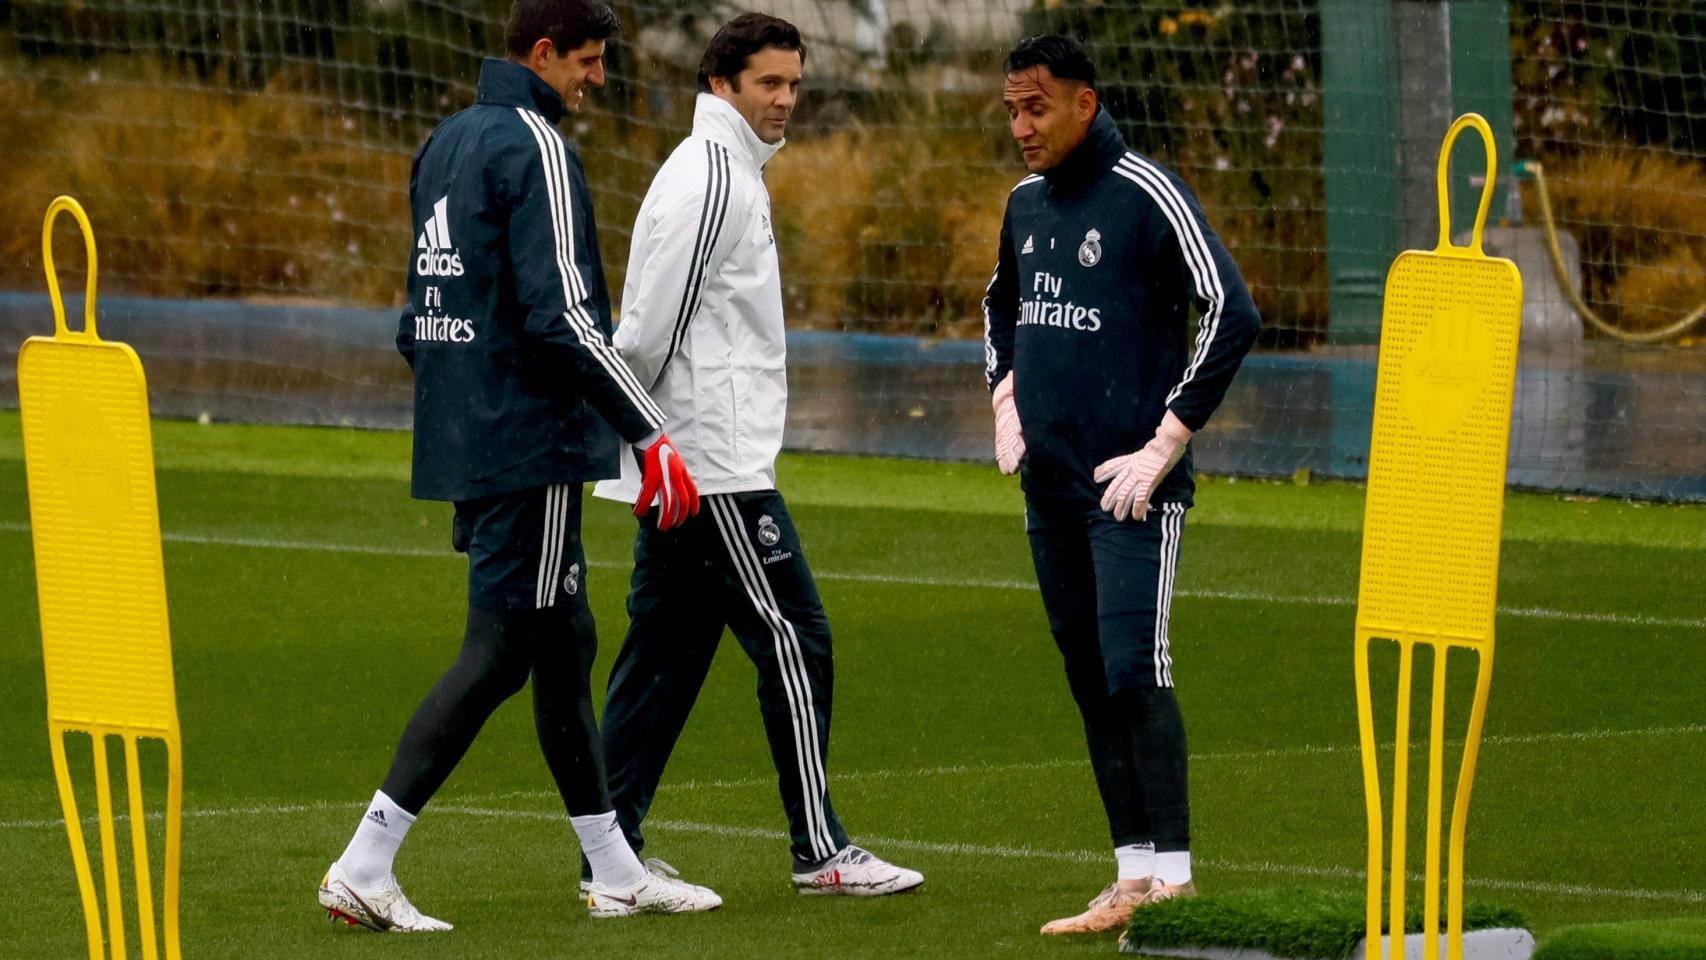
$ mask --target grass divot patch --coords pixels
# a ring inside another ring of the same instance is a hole
[[[1275,957],[1339,960],[1350,956],[1365,934],[1365,900],[1360,894],[1303,888],[1264,888],[1232,895],[1174,899],[1138,909],[1123,941],[1136,953],[1143,948],[1214,947],[1259,949]],[[1472,902],[1465,905],[1464,930],[1526,927],[1526,920],[1514,910]],[[1422,933],[1423,913],[1420,904],[1411,904],[1406,917],[1406,933]]]
[[[1706,957],[1706,917],[1700,918],[1648,920],[1614,923],[1575,925],[1560,927],[1548,934],[1537,947],[1533,960],[1701,960]]]

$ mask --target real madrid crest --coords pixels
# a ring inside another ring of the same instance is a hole
[[[1098,230],[1093,228],[1088,231],[1084,240],[1078,250],[1078,260],[1081,265],[1088,268],[1096,265],[1102,259],[1102,249],[1100,242],[1101,235]]]
[[[567,575],[564,579],[563,586],[565,592],[571,596],[577,594],[579,584],[578,582],[581,569],[579,563],[573,563],[569,568]]]
[[[781,534],[779,528],[771,516],[765,515],[760,518],[758,528],[758,537],[761,543],[769,548],[778,544],[781,538]]]

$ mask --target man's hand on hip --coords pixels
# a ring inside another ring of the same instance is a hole
[[[992,396],[992,405],[996,419],[995,449],[998,466],[1002,475],[1011,475],[1017,471],[1026,450],[1014,396],[1014,373],[1010,371],[996,387]]]
[[[1193,433],[1168,409],[1152,439],[1142,448],[1134,453],[1109,459],[1095,469],[1093,477],[1096,482],[1110,481],[1101,501],[1101,507],[1120,521],[1133,517],[1141,521],[1146,515],[1156,486],[1178,464]]]
[[[638,453],[642,471],[642,484],[634,509],[636,517],[644,517],[656,501],[658,507],[657,530],[666,531],[681,524],[699,511],[699,495],[695,484],[684,462],[666,434],[659,432],[657,439]]]

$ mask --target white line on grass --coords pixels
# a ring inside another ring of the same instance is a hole
[[[1049,760],[980,764],[958,764],[906,769],[838,770],[832,778],[837,782],[862,782],[921,779],[950,776],[978,776],[1071,769],[1088,765],[1086,759],[1062,758]],[[1706,734],[1706,723],[1630,729],[1602,729],[1485,736],[1481,742],[1484,747],[1652,738]],[[1334,744],[1316,744],[1248,751],[1215,751],[1192,753],[1189,758],[1192,763],[1356,754],[1361,750],[1357,743]],[[679,792],[720,789],[751,789],[775,786],[774,776],[733,779],[689,780],[664,784],[668,791]],[[524,790],[482,795],[483,799],[498,800],[553,798],[557,794],[548,790]],[[64,820],[0,822],[0,829],[60,825]],[[327,809],[338,805],[320,804],[273,808],[280,812],[302,812]],[[1459,748],[1464,741],[1451,739],[1446,745]],[[1392,743],[1380,743],[1379,750],[1392,750]],[[186,816],[219,815],[187,812]]]
[[[959,775],[974,776],[1070,769],[1087,765],[1088,761],[1074,757],[1048,760],[982,764],[958,764],[906,769],[838,770],[832,778],[837,782],[859,782],[918,779]],[[1697,735],[1706,734],[1706,723],[1630,729],[1601,729],[1487,736],[1482,739],[1483,747]],[[1248,751],[1208,751],[1189,754],[1192,763],[1354,754],[1361,750],[1357,743],[1316,744]],[[665,783],[666,790],[685,792],[714,789],[749,789],[773,786],[776,781],[772,776],[735,779],[690,780]],[[0,820],[0,829],[21,829],[63,825],[64,820]],[[557,796],[553,791],[527,790],[483,795],[490,799],[532,799]],[[265,809],[276,812],[306,812],[343,806],[339,804],[318,803]],[[185,817],[225,815],[216,811],[186,811]],[[1447,746],[1462,746],[1462,740],[1447,741]],[[1381,743],[1379,749],[1390,750],[1393,744]]]
[[[163,541],[196,545],[369,555],[450,559],[458,556],[447,550],[412,547],[282,540],[168,532],[162,534]],[[1497,613],[1511,618],[1693,629],[1706,629],[1706,618],[1658,617],[1636,614],[1571,611],[1537,607],[1500,607]],[[813,570],[818,580],[964,589],[985,589],[1037,591],[1034,581],[994,578],[915,577],[885,574]],[[1346,596],[1306,596],[1247,591],[1186,589],[1174,591],[1176,596],[1194,599],[1318,606],[1354,606],[1355,598]],[[28,523],[0,522],[0,531],[19,533],[29,531]],[[627,563],[592,560],[588,566],[603,569],[628,569]]]
[[[1684,725],[1630,729],[1606,729],[1484,736],[1481,742],[1483,746],[1521,745],[1563,742],[1581,742],[1625,738],[1650,738],[1699,734],[1706,734],[1706,724]],[[1360,744],[1354,743],[1308,745],[1252,751],[1231,751],[1191,755],[1190,760],[1232,760],[1277,758],[1301,756],[1360,753]],[[1446,746],[1462,747],[1464,740],[1446,740]],[[1394,744],[1381,742],[1378,749],[1391,750]],[[1418,743],[1426,742],[1424,736]]]
[[[872,836],[859,838],[867,844],[884,848],[957,857],[1083,863],[1102,863],[1110,858],[1105,850],[1045,850],[1022,846],[980,844]],[[1468,877],[1466,886],[1479,889],[1517,891],[1563,897],[1706,903],[1706,890],[1626,888]],[[1328,867],[1267,862],[1243,862],[1211,858],[1195,858],[1199,866],[1231,872],[1353,880],[1363,880],[1366,871],[1342,866]],[[355,815],[363,807],[355,803],[313,803],[185,810],[185,819],[233,818],[335,812]],[[780,830],[657,818],[647,822],[651,829],[663,832],[705,835],[735,839],[787,843],[788,835]],[[561,810],[532,810],[446,803],[430,808],[438,815],[557,824],[567,817]],[[64,820],[37,820],[29,821],[0,821],[0,829],[62,828]],[[1425,879],[1419,872],[1408,877],[1413,882]],[[148,814],[149,821],[161,819],[161,813]],[[114,821],[129,819],[120,813]]]
[[[1102,863],[1111,859],[1107,851],[1083,850],[1059,851],[1010,846],[911,840],[902,838],[862,837],[861,842],[882,848],[965,857],[1007,859],[1029,859],[1062,862]],[[1512,890],[1561,896],[1695,902],[1706,902],[1706,890],[1653,890],[1550,883],[1534,881],[1466,878],[1466,886],[1494,890]],[[1240,873],[1274,874],[1363,881],[1367,871],[1340,866],[1326,867],[1260,862],[1250,863],[1198,857],[1193,860],[1202,867]],[[694,833],[735,838],[789,841],[782,831],[660,819],[650,825],[665,832]],[[470,814],[497,813],[479,808],[465,808],[462,812]],[[1410,881],[1424,881],[1422,872],[1409,875]]]
[[[185,820],[327,812],[349,810],[353,806],[348,802],[318,801],[311,803],[265,805],[242,808],[189,808],[182,811]],[[66,824],[64,818],[52,819],[0,821],[0,830],[13,830],[61,828]],[[163,820],[163,812],[155,811],[145,814],[145,820],[150,822]],[[97,823],[98,817],[86,815],[78,819],[84,825]],[[114,812],[114,822],[128,822],[128,815]]]
[[[837,783],[919,779],[963,775],[974,776],[1047,771],[1088,767],[1087,759],[1063,758],[1050,760],[983,764],[961,764],[905,769],[839,770],[830,778]],[[1706,724],[1631,729],[1604,729],[1487,736],[1482,739],[1482,747],[1647,738],[1706,734]],[[1354,742],[1335,744],[1318,744],[1248,751],[1217,751],[1193,753],[1188,757],[1191,763],[1274,759],[1360,753],[1360,746]],[[665,781],[664,790],[686,792],[717,789],[751,789],[775,786],[775,776],[732,779]],[[485,795],[492,799],[534,799],[557,796],[553,791],[534,790]],[[1381,743],[1378,749],[1389,752],[1393,744]],[[1453,748],[1463,745],[1460,739],[1446,742]]]

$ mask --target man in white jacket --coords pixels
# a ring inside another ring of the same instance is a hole
[[[785,338],[779,269],[762,166],[779,150],[797,95],[806,49],[795,26],[765,14],[746,14],[724,25],[713,38],[701,64],[693,132],[670,155],[650,186],[634,226],[615,346],[668,418],[673,440],[697,481],[704,510],[667,533],[640,524],[629,600],[630,628],[613,669],[603,719],[606,763],[619,822],[637,851],[643,844],[640,827],[726,627],[734,633],[758,669],[760,705],[792,837],[793,884],[801,894],[883,895],[917,888],[923,875],[888,863],[851,844],[829,800],[826,777],[833,671],[830,629],[800,542],[774,477],[786,411]],[[633,503],[639,494],[639,471],[625,457],[623,478],[599,484],[596,495]]]

